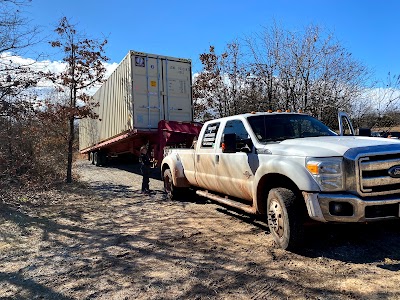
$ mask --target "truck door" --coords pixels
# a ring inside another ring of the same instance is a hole
[[[201,139],[197,142],[198,144],[195,157],[196,181],[201,188],[207,189],[211,191],[216,191],[217,185],[215,175],[215,171],[216,159],[215,152],[217,147],[216,140],[220,124],[219,122],[218,122],[208,124]]]
[[[257,157],[254,152],[253,145],[249,134],[241,120],[229,120],[225,125],[220,142],[215,154],[216,160],[215,172],[216,172],[217,191],[221,193],[251,201],[252,199],[252,184],[254,179],[254,175],[257,167]],[[236,133],[236,153],[224,153],[222,147],[224,135],[231,133]]]

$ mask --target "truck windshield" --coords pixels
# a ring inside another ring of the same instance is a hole
[[[288,139],[324,136],[333,136],[338,135],[317,119],[307,115],[295,114],[285,114],[256,115],[248,117],[247,119],[255,135],[259,142],[263,143],[283,141],[283,140]]]

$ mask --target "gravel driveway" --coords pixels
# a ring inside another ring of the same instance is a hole
[[[162,182],[157,178],[157,169],[150,180],[151,195],[140,194],[141,180],[137,166],[118,166],[98,168],[83,160],[76,163],[75,169],[84,184],[66,187],[21,199],[21,205],[0,204],[0,299],[400,299],[400,222],[310,227],[307,231],[307,247],[297,254],[274,248],[274,243],[263,220],[225,208],[209,201],[195,197],[179,202],[166,200],[162,191]]]

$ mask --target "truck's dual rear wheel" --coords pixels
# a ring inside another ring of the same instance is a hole
[[[296,201],[296,195],[292,190],[285,188],[275,188],[270,190],[267,201],[268,214],[267,216],[268,224],[271,234],[278,246],[283,249],[294,249],[298,247],[302,244],[304,236],[303,223],[303,210],[298,201]]]
[[[180,188],[176,187],[173,183],[173,179],[172,174],[170,169],[166,169],[163,174],[164,188],[166,195],[167,199],[174,200],[176,200],[181,199],[187,189],[188,188]]]

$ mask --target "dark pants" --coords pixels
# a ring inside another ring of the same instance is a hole
[[[150,167],[148,166],[142,165],[141,168],[142,173],[143,177],[142,182],[142,191],[146,191],[149,190],[149,185]]]

